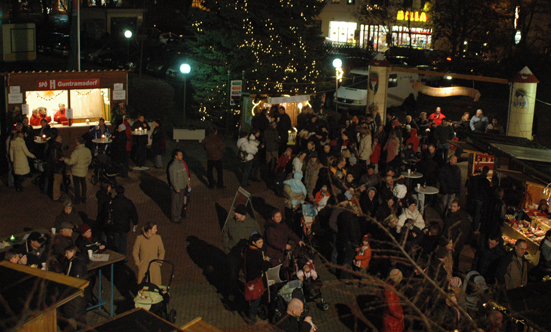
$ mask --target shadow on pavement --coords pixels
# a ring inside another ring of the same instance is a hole
[[[216,211],[220,228],[220,230],[222,230],[224,226],[226,220],[228,216],[228,211],[223,207],[220,204],[216,203],[215,206]]]
[[[137,293],[137,279],[134,271],[129,266],[124,263],[114,264],[114,285],[121,295],[123,299],[116,299],[115,304],[115,312],[117,315],[135,308],[134,301],[134,297]],[[110,268],[108,266],[101,269],[103,277],[104,275],[110,281]],[[105,283],[103,287],[107,288],[110,285]]]
[[[150,198],[156,203],[167,218],[171,219],[171,198],[170,187],[166,182],[159,179],[158,178],[146,173],[142,173],[140,176],[140,189]]]
[[[338,315],[340,321],[347,327],[352,331],[356,332],[365,331],[371,331],[372,329],[368,327],[368,325],[364,322],[352,312],[351,308],[347,305],[340,303],[335,305]]]
[[[188,241],[187,252],[194,263],[203,270],[203,274],[206,278],[208,282],[216,288],[217,292],[225,296],[227,292],[227,271],[228,271],[226,255],[223,250],[202,240],[195,236],[189,236],[186,240]]]
[[[223,167],[233,173],[234,173],[240,184],[242,177],[242,171],[241,164],[238,160],[236,156],[237,152],[236,153],[236,148],[230,147],[229,148],[226,143],[226,146],[225,150],[223,154]]]
[[[355,298],[358,306],[367,320],[375,326],[379,327],[383,325],[382,318],[383,313],[385,304],[379,296],[371,295],[360,295]]]
[[[251,197],[251,201],[254,208],[257,213],[259,213],[264,220],[271,220],[271,216],[272,212],[277,208],[272,205],[266,203],[265,199],[260,197]]]
[[[200,181],[200,182],[207,186],[208,186],[207,174],[206,170],[200,160],[186,153],[186,151],[182,151],[184,160],[188,166],[189,170],[194,172],[196,176]]]

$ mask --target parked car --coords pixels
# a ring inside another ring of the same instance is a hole
[[[70,36],[68,35],[64,35],[54,46],[52,53],[59,56],[63,56],[64,57],[69,55],[70,49]]]
[[[40,53],[46,54],[50,54],[53,50],[55,45],[57,45],[59,41],[63,38],[64,34],[59,32],[52,32],[43,34],[38,33],[37,40],[37,51]]]

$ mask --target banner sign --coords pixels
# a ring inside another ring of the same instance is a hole
[[[92,88],[100,88],[100,78],[93,78],[91,79],[68,79],[58,80],[54,79],[46,80],[37,80],[37,90],[49,90],[68,89],[79,88],[83,89]]]
[[[464,87],[457,86],[453,87],[435,88],[427,86],[417,81],[413,85],[414,89],[422,93],[430,96],[439,97],[447,97],[460,95],[467,96],[474,98],[473,101],[477,102],[481,97],[481,93],[477,90],[472,88]]]
[[[310,95],[298,95],[300,96],[280,97],[268,97],[267,100],[269,104],[293,103],[303,102],[306,101],[310,101]]]

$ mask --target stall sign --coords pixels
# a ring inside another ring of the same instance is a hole
[[[100,78],[92,78],[90,79],[64,79],[60,80],[56,79],[44,80],[37,80],[37,88],[40,90],[52,90],[61,89],[84,88],[82,89],[91,88],[100,88]]]

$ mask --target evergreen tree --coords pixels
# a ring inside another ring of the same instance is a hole
[[[308,94],[316,91],[316,83],[321,79],[324,54],[321,30],[315,19],[323,8],[325,2],[317,0],[204,0],[201,8],[193,8],[192,18],[194,22],[192,26],[196,38],[192,45],[192,83],[194,90],[195,109],[199,108],[204,119],[219,120],[225,111],[228,100],[227,85],[229,79],[241,79],[244,74],[244,91],[256,94],[278,95],[283,94]]]

